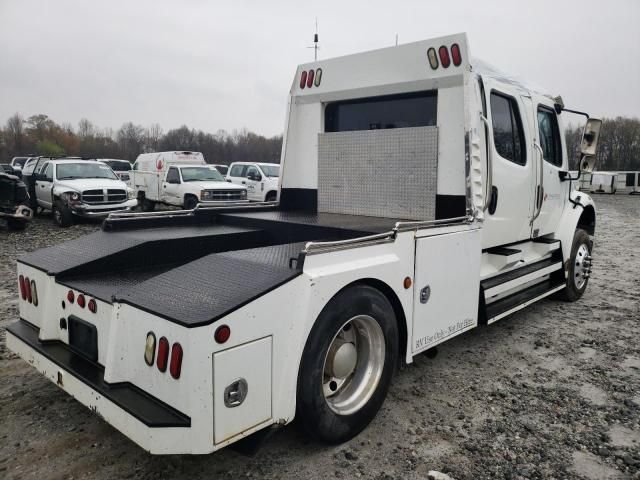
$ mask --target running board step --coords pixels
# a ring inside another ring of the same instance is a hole
[[[551,257],[519,268],[514,269],[487,279],[481,282],[482,287],[485,294],[485,299],[488,300],[494,296],[508,291],[512,289],[562,269],[562,263],[559,259]]]
[[[553,278],[549,278],[526,289],[505,297],[486,306],[486,315],[488,324],[492,323],[560,290],[565,287],[565,281]]]
[[[522,259],[522,251],[517,249],[504,247],[494,247],[485,251],[489,255],[490,261],[497,269],[501,269],[516,263]]]

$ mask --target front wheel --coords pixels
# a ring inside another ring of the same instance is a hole
[[[579,299],[585,293],[592,269],[592,258],[591,254],[592,248],[592,242],[587,232],[578,228],[575,232],[572,246],[571,255],[568,261],[568,275],[565,290],[562,291],[562,296],[565,300],[573,302]]]
[[[188,210],[192,210],[193,209],[197,206],[199,202],[197,198],[194,196],[190,195],[185,197],[184,204],[184,209]]]
[[[57,225],[64,228],[71,226],[73,223],[73,214],[67,205],[60,200],[56,200],[53,205],[52,211],[54,220]]]
[[[341,443],[350,439],[363,430],[375,416],[385,399],[397,361],[398,351],[398,329],[393,308],[385,296],[375,288],[365,285],[356,285],[339,292],[324,308],[311,331],[305,346],[299,371],[297,395],[297,415],[306,430],[316,439],[332,444]]]

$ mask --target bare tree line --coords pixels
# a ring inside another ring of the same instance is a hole
[[[282,140],[282,135],[269,138],[244,130],[229,132],[221,130],[213,134],[189,128],[184,126],[164,132],[158,123],[145,127],[127,121],[116,131],[109,128],[101,129],[85,118],[81,119],[76,127],[70,124],[58,124],[46,115],[38,114],[25,119],[17,112],[8,119],[4,127],[0,129],[0,163],[7,163],[13,156],[34,155],[67,155],[100,158],[117,158],[133,160],[141,153],[158,151],[187,150],[202,152],[209,163],[228,164],[234,161],[255,161],[279,163]]]
[[[101,129],[85,118],[80,120],[76,128],[69,124],[58,124],[42,113],[25,119],[17,113],[8,119],[4,128],[0,128],[0,162],[6,162],[17,155],[73,155],[102,158],[120,158],[134,160],[140,153],[170,150],[184,150],[201,151],[209,163],[223,164],[246,160],[279,163],[283,136],[267,138],[245,130],[229,133],[222,129],[213,134],[183,126],[165,132],[158,123],[145,127],[127,121],[116,131],[109,128]],[[636,118],[617,117],[603,120],[597,166],[597,170],[632,171],[640,170],[640,120]],[[573,127],[566,130],[566,140],[571,169],[577,169],[582,127]]]

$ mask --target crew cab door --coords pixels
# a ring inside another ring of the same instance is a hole
[[[568,171],[568,160],[563,135],[561,136],[560,121],[554,109],[551,101],[543,97],[534,98],[536,107],[535,124],[535,146],[533,154],[535,158],[537,174],[537,181],[535,198],[534,219],[531,229],[532,238],[555,232],[560,219],[564,205],[568,197],[569,181],[560,181],[560,171]]]
[[[168,203],[175,205],[182,205],[181,191],[180,187],[181,181],[179,170],[177,167],[170,167],[167,171],[162,188],[163,189],[162,194],[163,200]]]
[[[46,162],[42,167],[36,180],[35,191],[38,204],[44,208],[51,209],[52,205],[53,174],[53,163]]]
[[[530,238],[530,224],[533,202],[534,173],[530,150],[531,138],[529,131],[532,127],[527,117],[527,106],[518,92],[511,92],[504,89],[503,85],[496,85],[488,78],[483,87],[486,102],[483,106],[485,116],[488,121],[487,137],[490,169],[492,173],[491,189],[486,198],[492,198],[485,212],[485,226],[482,247],[486,248],[511,243]]]

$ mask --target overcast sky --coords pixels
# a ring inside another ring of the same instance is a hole
[[[219,1],[111,0],[107,1],[39,0],[0,0],[0,124],[17,111],[26,117],[43,112],[58,122],[76,124],[84,116],[99,126],[117,128],[127,120],[145,126],[158,121],[165,131],[183,124],[212,132],[245,127],[263,135],[279,134],[283,130],[286,99],[297,64],[313,60],[312,39],[315,21],[318,17],[321,50],[320,59],[393,45],[397,33],[400,44],[463,31],[469,34],[471,54],[564,97],[566,106],[586,110],[597,116],[640,116],[640,0],[566,0],[506,1],[491,0],[345,1]]]

